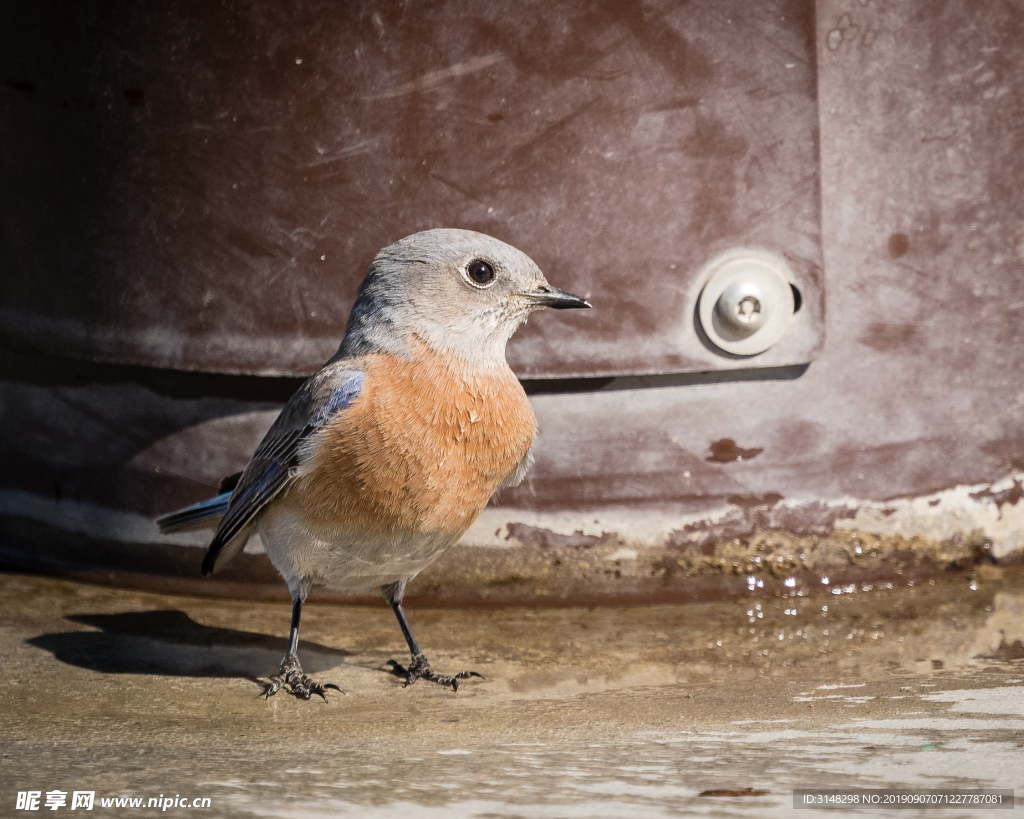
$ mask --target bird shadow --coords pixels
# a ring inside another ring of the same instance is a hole
[[[149,674],[192,677],[243,678],[254,682],[276,673],[287,647],[287,639],[247,631],[202,625],[178,610],[69,615],[65,620],[99,629],[95,631],[78,630],[46,634],[27,640],[29,644],[50,652],[62,663],[103,673],[122,674]],[[304,671],[311,674],[338,667],[352,652],[301,640],[299,649]]]

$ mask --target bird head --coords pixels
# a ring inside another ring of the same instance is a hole
[[[455,356],[475,364],[504,362],[505,345],[514,332],[533,312],[546,306],[559,309],[592,307],[585,299],[551,286],[535,263],[521,251],[492,237],[472,231],[453,229],[435,229],[411,235],[381,250],[370,267],[353,308],[340,354],[353,355],[374,351],[407,353],[410,335],[439,353]]]

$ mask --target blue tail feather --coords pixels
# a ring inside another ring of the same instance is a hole
[[[229,490],[214,497],[164,515],[158,518],[156,522],[161,532],[165,534],[187,531],[204,528],[214,528],[227,509],[232,494]]]

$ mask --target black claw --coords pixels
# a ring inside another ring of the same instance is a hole
[[[413,684],[419,679],[423,679],[445,686],[450,686],[455,693],[459,690],[458,680],[473,677],[484,679],[482,674],[472,671],[462,671],[452,675],[440,675],[433,671],[424,655],[420,654],[412,658],[412,662],[408,668],[393,660],[389,660],[387,664],[394,675],[404,678],[403,688]]]
[[[334,684],[319,684],[303,673],[300,665],[296,657],[292,656],[285,658],[282,662],[278,675],[272,677],[263,694],[265,700],[284,688],[298,698],[308,700],[315,694],[322,697],[325,702],[329,702],[326,693],[326,689],[333,689],[344,695],[344,690]]]

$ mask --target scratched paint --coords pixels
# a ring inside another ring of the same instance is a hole
[[[481,577],[486,595],[524,600],[543,584],[642,600],[701,576],[712,586],[786,590],[784,569],[864,569],[839,586],[872,584],[873,560],[909,567],[917,558],[977,575],[991,557],[1011,562],[1021,549],[1024,449],[1022,421],[1024,205],[1019,192],[1024,175],[1019,16],[1010,3],[864,5],[857,0],[818,2],[813,65],[801,63],[799,32],[771,30],[790,47],[779,70],[815,83],[821,162],[798,162],[790,140],[773,161],[756,135],[737,122],[705,47],[722,32],[681,25],[686,12],[645,20],[594,8],[585,19],[544,19],[510,50],[483,37],[442,56],[407,55],[387,38],[403,24],[387,14],[366,17],[349,65],[374,64],[356,79],[379,94],[496,53],[503,60],[377,104],[402,106],[412,135],[426,123],[440,133],[438,144],[361,126],[295,137],[272,89],[253,97],[250,115],[216,107],[216,88],[184,131],[166,139],[225,161],[219,172],[176,189],[200,198],[201,206],[160,211],[120,245],[106,218],[132,188],[124,186],[93,209],[89,197],[120,176],[98,159],[90,117],[124,117],[139,145],[157,147],[142,118],[187,114],[187,101],[158,76],[118,78],[109,101],[67,97],[67,127],[56,149],[24,156],[28,179],[2,250],[40,261],[32,273],[5,278],[3,332],[56,355],[0,352],[0,477],[6,530],[23,532],[26,554],[129,570],[152,566],[167,583],[191,576],[201,540],[155,542],[150,517],[203,497],[241,466],[297,380],[113,365],[99,347],[121,343],[201,369],[205,355],[223,363],[243,348],[279,373],[302,368],[316,343],[332,353],[350,298],[344,273],[323,287],[304,272],[379,247],[388,228],[417,222],[428,189],[442,210],[531,249],[551,275],[585,293],[590,277],[607,287],[586,330],[556,330],[557,318],[511,345],[520,373],[555,374],[571,353],[605,371],[611,344],[632,354],[627,376],[528,382],[538,422],[537,463],[522,487],[500,493],[463,550],[422,580],[425,594],[466,594]],[[807,210],[797,178],[821,194],[821,246],[829,291],[804,292],[828,339],[809,366],[651,376],[663,351],[649,335],[668,311],[685,323],[676,271],[712,247],[734,220],[736,197],[777,192],[787,238],[805,259],[818,242],[816,209]],[[188,262],[174,236],[192,237],[209,213],[220,239],[192,243],[203,270],[202,291],[175,294],[188,303],[185,334],[168,334],[151,319],[175,276],[135,278],[115,272]],[[46,144],[46,112],[63,100],[54,86],[14,66],[0,89],[37,146]],[[459,123],[472,144],[454,162],[438,119],[452,116],[445,96],[513,81],[530,93],[552,84],[562,90],[544,106],[482,92]],[[761,42],[747,65],[745,48],[725,50],[770,111],[767,135],[812,96],[774,95],[761,61],[778,48]],[[130,283],[123,300],[74,292],[89,277],[46,284],[65,267],[37,253],[42,245],[73,259],[89,253],[113,265],[103,287]],[[316,53],[292,53],[284,35],[267,72],[300,102],[315,89]],[[659,107],[631,106],[627,115],[608,117],[612,89],[634,82],[633,59],[651,75]],[[48,242],[37,196],[86,177],[87,199],[69,198],[58,238]],[[586,181],[636,172],[651,200],[608,197]],[[286,171],[240,162],[267,139],[283,139]],[[675,184],[683,167],[735,183],[724,205],[707,186]],[[382,153],[409,166],[360,183],[350,166],[381,161]],[[293,219],[299,180],[322,197],[316,213]],[[595,198],[614,208],[615,230],[586,221]],[[245,312],[255,297],[281,311],[254,325]],[[70,48],[68,75],[105,71]],[[251,553],[245,582],[276,582]],[[317,115],[332,123],[345,106],[318,96]],[[356,208],[363,194],[383,203],[370,225]],[[296,335],[290,321],[307,310],[317,318]],[[178,71],[178,54],[158,50],[164,71]],[[111,157],[138,156],[111,137]],[[82,250],[82,235],[114,238]],[[295,23],[261,7],[278,29]],[[102,301],[94,321],[73,317]],[[124,90],[143,90],[142,105],[132,105]],[[221,25],[214,9],[194,25]],[[95,539],[64,544],[69,533]],[[259,345],[274,339],[274,357]]]
[[[824,321],[811,0],[778,0],[755,8],[739,0],[678,3],[552,5],[536,16],[510,0],[382,7],[368,0],[344,4],[307,0],[286,12],[270,0],[237,9],[190,0],[168,14],[120,1],[98,16],[83,9],[65,14],[45,3],[11,12],[3,44],[7,122],[4,216],[18,240],[0,244],[0,271],[13,280],[0,307],[0,340],[26,348],[94,360],[226,373],[307,375],[334,352],[357,286],[377,249],[417,230],[441,226],[477,228],[525,249],[555,281],[603,306],[582,322],[556,317],[530,324],[509,353],[516,372],[534,377],[732,369],[747,363],[715,354],[702,345],[691,321],[698,273],[707,261],[735,244],[762,247],[786,256],[806,303],[787,338],[759,360],[759,366],[804,363],[819,351]],[[658,276],[629,275],[630,287],[621,287],[623,271],[660,271]],[[52,196],[62,202],[61,218],[49,217]],[[46,83],[36,78],[39,58],[47,64]]]

